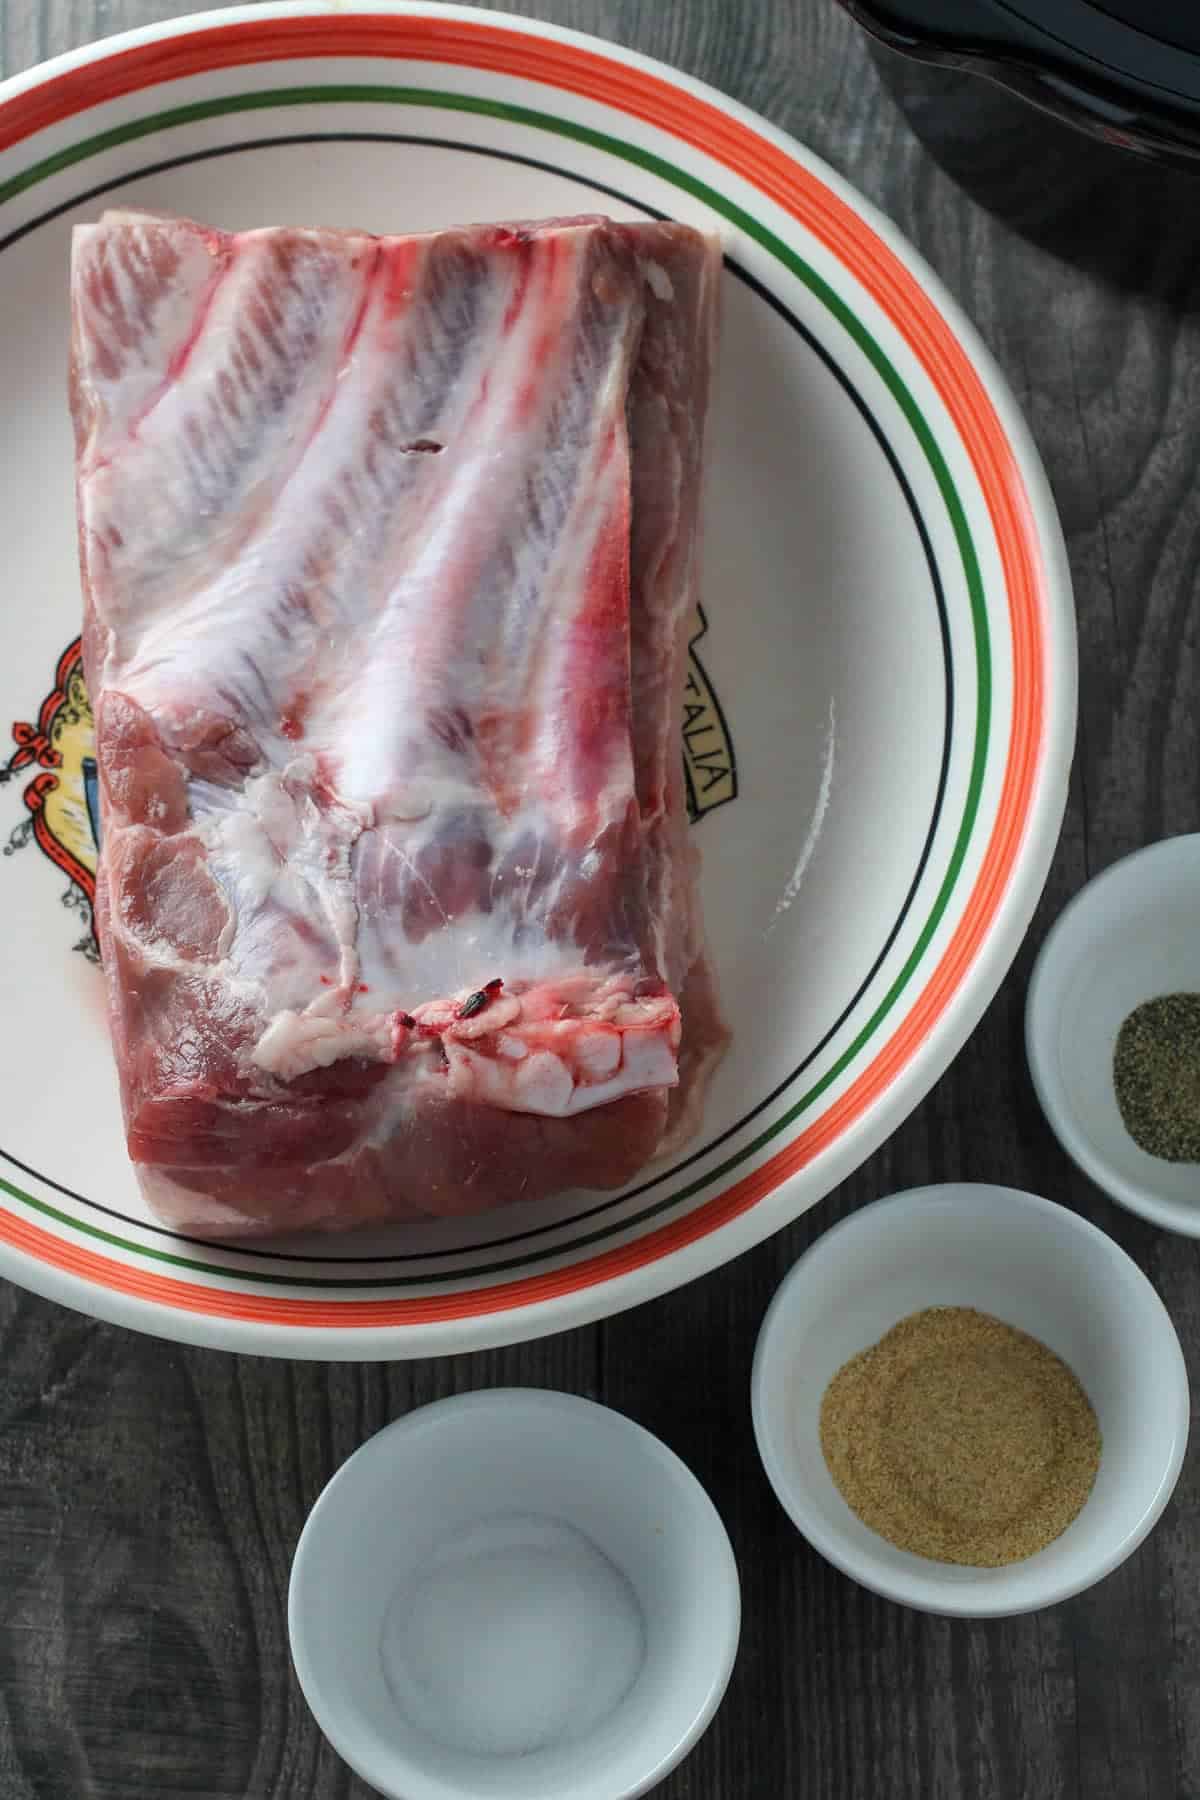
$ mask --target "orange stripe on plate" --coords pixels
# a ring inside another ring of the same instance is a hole
[[[1041,756],[1045,693],[1042,574],[1034,550],[1036,536],[1019,467],[981,380],[948,325],[913,275],[852,208],[752,128],[658,76],[575,45],[537,38],[484,22],[452,20],[433,13],[421,16],[264,19],[189,33],[120,52],[32,88],[0,106],[0,150],[83,110],[143,88],[219,68],[304,58],[361,56],[459,64],[546,84],[613,106],[669,133],[716,160],[780,206],[832,252],[903,334],[939,394],[971,459],[988,507],[1010,596],[1014,703],[1010,748],[995,824],[967,909],[930,980],[897,1031],[852,1086],[816,1122],[757,1169],[687,1216],[579,1264],[481,1289],[410,1299],[319,1301],[231,1292],[121,1264],[0,1209],[0,1238],[46,1263],[116,1291],[183,1310],[274,1324],[315,1327],[413,1325],[484,1315],[549,1300],[631,1272],[696,1241],[747,1211],[831,1144],[875,1102],[920,1049],[978,954],[1011,877],[1023,836]]]

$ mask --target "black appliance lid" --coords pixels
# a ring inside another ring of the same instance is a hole
[[[1114,99],[1122,96],[1200,115],[1200,7],[1192,0],[843,0],[861,21],[899,47],[926,54],[1016,62],[1107,89]]]

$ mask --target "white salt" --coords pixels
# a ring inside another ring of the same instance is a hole
[[[619,1705],[635,1682],[645,1656],[644,1624],[636,1596],[626,1577],[587,1537],[569,1525],[533,1515],[508,1515],[478,1523],[440,1545],[412,1583],[396,1596],[385,1619],[381,1647],[385,1675],[394,1700],[409,1722],[448,1748],[491,1756],[516,1756],[575,1743],[590,1735]]]

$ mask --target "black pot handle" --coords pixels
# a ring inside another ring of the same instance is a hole
[[[1034,22],[1003,0],[840,0],[841,5],[868,33],[893,50],[922,61],[987,75],[1043,108],[1103,138],[1195,168],[1200,157],[1200,56],[1154,39],[1093,8],[1080,9],[1074,0],[1044,0]],[[1106,48],[1100,36],[1117,35],[1129,58],[1122,70],[1108,50],[1100,60],[1095,52]],[[1066,35],[1086,19],[1092,43]]]
[[[904,0],[898,5],[885,0],[841,0],[841,4],[863,27],[895,49],[928,60],[957,60],[1030,50],[1036,46],[1022,20],[1004,7],[998,8],[986,0]]]

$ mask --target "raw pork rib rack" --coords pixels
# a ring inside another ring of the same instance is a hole
[[[87,676],[96,718],[103,826],[96,906],[130,1153],[150,1204],[177,1229],[224,1237],[469,1212],[570,1187],[614,1188],[694,1126],[707,1076],[725,1041],[704,952],[679,762],[684,659],[695,597],[702,441],[715,339],[719,252],[714,240],[679,225],[586,218],[395,237],[287,228],[228,235],[185,221],[119,212],[75,231],[72,366]]]

